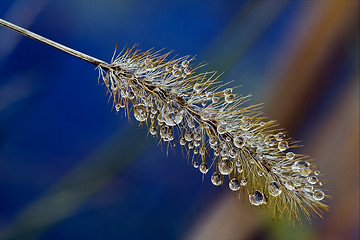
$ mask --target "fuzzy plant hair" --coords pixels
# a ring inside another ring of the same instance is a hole
[[[289,151],[299,143],[290,138],[285,131],[279,128],[276,121],[267,119],[257,105],[249,106],[244,105],[249,96],[234,95],[232,88],[227,88],[219,82],[217,72],[194,73],[199,67],[192,64],[194,59],[189,56],[169,59],[169,53],[164,54],[151,50],[143,52],[133,47],[114,55],[110,64],[52,41],[4,20],[0,19],[0,25],[63,51],[95,65],[111,99],[116,112],[123,111],[129,117],[133,114],[135,119],[142,125],[147,125],[150,134],[156,137],[169,148],[179,145],[184,149],[192,163],[203,174],[211,174],[211,181],[215,186],[226,185],[239,195],[244,192],[252,205],[268,209],[276,216],[287,216],[291,219],[299,219],[302,211],[309,221],[313,215],[320,215],[329,208],[321,201],[328,196],[321,189],[325,181],[319,179],[320,172],[307,156]]]

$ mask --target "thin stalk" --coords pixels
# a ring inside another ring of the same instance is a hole
[[[11,23],[2,19],[0,19],[0,25],[19,33],[23,35],[36,40],[43,43],[55,48],[71,55],[88,62],[94,65],[103,67],[103,68],[107,69],[108,63],[83,53],[70,48],[58,43],[46,38],[39,35],[21,27]]]

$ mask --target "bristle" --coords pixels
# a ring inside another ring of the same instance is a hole
[[[143,53],[133,47],[120,54],[104,69],[99,65],[100,75],[112,98],[116,112],[124,108],[128,115],[131,110],[136,120],[147,125],[151,135],[158,136],[167,146],[178,145],[185,149],[194,167],[199,169],[203,175],[212,172],[211,181],[216,186],[223,184],[224,180],[229,179],[229,187],[233,192],[240,191],[243,187],[247,190],[250,203],[255,206],[265,206],[277,216],[288,215],[290,219],[300,218],[299,208],[309,220],[312,215],[320,215],[327,207],[322,201],[326,196],[321,189],[322,181],[318,180],[319,171],[311,164],[307,156],[294,153],[288,149],[297,147],[297,142],[290,139],[286,133],[278,127],[275,121],[267,119],[259,110],[261,105],[243,106],[250,96],[238,96],[233,93],[233,89],[219,84],[218,75],[214,72],[194,74],[194,70],[200,66],[193,67],[191,63],[194,59],[188,56],[176,59],[166,60],[170,53],[162,54],[149,50]]]

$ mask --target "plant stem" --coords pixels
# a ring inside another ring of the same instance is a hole
[[[0,25],[19,33],[30,38],[34,39],[38,41],[46,44],[78,58],[88,62],[94,65],[99,66],[99,65],[104,68],[107,69],[108,63],[83,53],[70,48],[58,43],[25,29],[21,27],[6,21],[0,18]]]

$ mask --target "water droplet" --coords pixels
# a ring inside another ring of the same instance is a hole
[[[234,102],[235,98],[235,95],[233,94],[229,94],[231,95],[225,95],[225,101],[226,103],[230,103]]]
[[[319,190],[315,190],[313,193],[313,198],[318,201],[320,201],[324,199],[324,195],[325,196],[323,191]]]
[[[240,183],[242,187],[243,186],[246,186],[247,184],[247,180],[246,179],[242,179]]]
[[[290,182],[285,182],[285,184],[284,184],[287,189],[291,191],[296,189],[295,188]]]
[[[300,168],[304,167],[307,168],[311,165],[306,161],[302,160],[298,161],[297,161],[291,166],[293,167],[291,167],[293,171],[297,171],[297,173],[300,169]]]
[[[187,67],[188,68],[184,68],[184,73],[188,75],[191,74],[191,68]]]
[[[194,141],[194,146],[196,147],[200,146],[200,141]]]
[[[202,85],[200,83],[196,83],[193,87],[194,91],[198,93],[201,92],[202,88]]]
[[[142,105],[136,105],[134,108],[134,116],[136,120],[142,122],[146,120],[148,115],[147,110],[146,112],[146,107]]]
[[[212,103],[218,103],[220,99],[219,97],[215,96],[213,97],[212,98]]]
[[[115,106],[116,112],[119,112],[120,108],[120,104],[118,102]]]
[[[233,170],[233,165],[232,160],[231,162],[228,158],[224,157],[220,162],[219,160],[218,167],[218,168],[221,174],[225,175],[229,175]]]
[[[209,139],[209,143],[212,147],[213,146],[217,145],[218,142],[216,138],[213,137]]]
[[[182,121],[184,113],[180,106],[173,102],[170,102],[170,103],[164,106],[162,110],[162,117],[166,125],[167,124],[169,126],[174,126],[178,124]]]
[[[189,61],[188,60],[183,60],[185,61],[182,61],[181,65],[183,65],[181,66],[185,68],[189,66]]]
[[[300,167],[299,170],[300,174],[305,177],[309,176],[311,172],[311,169],[307,167]]]
[[[315,176],[308,176],[307,179],[310,184],[316,184],[318,182],[318,178]]]
[[[165,126],[162,126],[160,129],[160,134],[161,138],[165,138],[166,137],[167,129]]]
[[[204,147],[203,146],[200,150],[200,154],[203,155],[205,155],[206,151],[206,148]]]
[[[157,131],[158,130],[154,127],[150,127],[150,132],[152,135],[156,135]]]
[[[199,163],[196,161],[193,162],[193,167],[196,168],[200,167],[199,166]]]
[[[223,181],[223,177],[220,173],[216,172],[215,171],[211,177],[211,182],[216,186],[217,186],[221,185]]]
[[[232,94],[233,89],[231,88],[225,88],[227,89],[223,90],[224,95],[228,95]]]
[[[195,123],[193,119],[192,118],[188,118],[187,121],[189,128],[194,128],[195,127]]]
[[[193,142],[189,142],[188,147],[190,149],[192,149],[194,146]]]
[[[286,158],[290,160],[292,160],[295,156],[296,155],[292,152],[287,152],[286,154]]]
[[[320,171],[319,170],[315,170],[314,173],[314,174],[318,176],[320,173]]]
[[[273,135],[267,135],[265,138],[265,143],[270,146],[274,146],[276,143],[277,142],[276,139]]]
[[[279,186],[275,181],[274,181],[270,183],[268,188],[269,192],[269,194],[275,197],[279,196],[282,192],[282,191]]]
[[[184,136],[186,141],[190,142],[191,141],[193,140],[193,136],[192,132],[186,132]]]
[[[286,138],[286,134],[285,133],[281,133],[281,132],[277,134],[276,133],[275,137],[277,141],[281,141],[285,139]]]
[[[233,140],[233,144],[234,142],[235,147],[240,148],[242,148],[243,147],[245,142],[243,138],[239,136],[235,137]]]
[[[257,190],[254,190],[249,196],[249,200],[252,205],[258,206],[265,203],[264,201],[264,197],[263,193]]]
[[[128,98],[130,99],[134,99],[135,97],[135,95],[133,91],[129,91],[128,94]]]
[[[199,169],[201,173],[206,174],[208,172],[209,168],[207,164],[203,162],[203,163],[200,164]]]
[[[258,124],[261,126],[265,126],[265,122],[262,121]]]
[[[184,146],[186,144],[186,140],[184,138],[180,138],[180,142],[179,140],[180,145]]]
[[[217,130],[218,134],[222,134],[226,133],[226,127],[225,126],[220,124],[220,125],[217,126]]]
[[[240,183],[238,179],[234,178],[233,179],[229,181],[229,187],[232,191],[236,191],[240,189]]]
[[[278,149],[281,151],[286,151],[284,150],[288,149],[288,142],[286,141],[282,141],[278,143]]]
[[[195,132],[194,137],[194,138],[196,141],[200,141],[201,139],[201,135],[197,132]]]
[[[181,70],[179,69],[174,69],[172,72],[173,76],[176,77],[180,77],[181,75]]]

